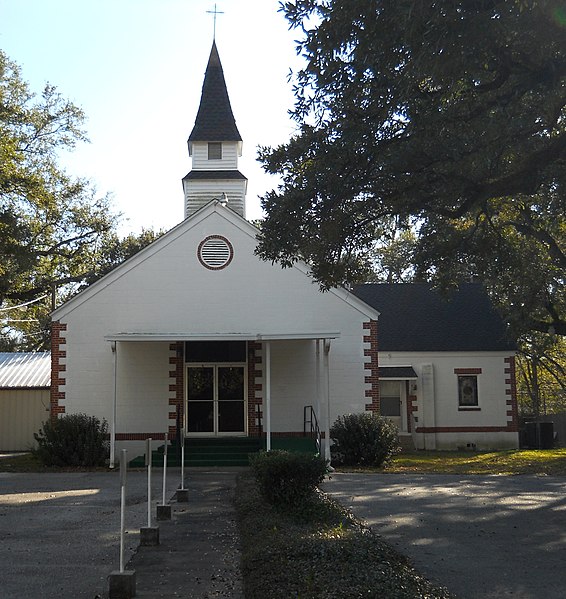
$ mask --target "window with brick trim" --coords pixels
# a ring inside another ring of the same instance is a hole
[[[477,375],[466,374],[457,376],[458,384],[458,395],[459,407],[478,407],[478,379]]]

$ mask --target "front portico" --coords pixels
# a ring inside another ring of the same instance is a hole
[[[170,370],[167,432],[170,439],[177,439],[182,429],[183,437],[233,437],[238,436],[265,437],[266,448],[271,449],[273,435],[297,436],[303,432],[304,405],[312,405],[322,431],[327,439],[330,425],[330,367],[329,354],[332,341],[340,338],[340,331],[313,331],[296,333],[247,333],[174,334],[166,333],[122,333],[106,336],[113,354],[114,391],[110,424],[111,442],[111,464],[115,461],[117,441],[132,440],[128,415],[142,402],[143,390],[152,385],[144,375],[132,373],[131,368],[136,368],[135,354],[151,354],[155,357],[167,347],[170,355],[168,361],[174,370]],[[152,438],[163,438],[163,431],[156,431]],[[329,459],[329,446],[324,452]],[[150,430],[143,436],[152,436]]]

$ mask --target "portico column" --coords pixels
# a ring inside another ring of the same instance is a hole
[[[320,351],[321,340],[316,338],[315,345],[315,370],[316,396],[315,411],[317,419],[321,419],[322,416],[321,411],[321,383],[320,362],[321,358]]]
[[[331,347],[331,340],[327,339],[324,343],[324,379],[325,383],[324,387],[326,412],[325,425],[325,458],[329,463],[331,458],[330,447],[330,388],[329,365],[329,355]]]
[[[116,427],[117,401],[117,341],[111,341],[111,348],[113,356],[113,397],[112,414],[110,428],[110,457],[109,464],[110,468],[115,468],[115,449]]]
[[[265,388],[265,400],[266,400],[264,416],[265,421],[266,441],[266,450],[271,451],[271,345],[270,341],[265,341]]]

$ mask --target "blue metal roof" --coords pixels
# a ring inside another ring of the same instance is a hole
[[[47,388],[50,386],[51,373],[51,363],[50,352],[18,353],[4,353],[0,352],[0,388]]]

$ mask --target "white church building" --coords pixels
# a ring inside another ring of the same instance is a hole
[[[302,437],[316,417],[321,433],[324,454],[329,456],[329,428],[338,416],[368,410],[394,419],[408,444],[416,448],[436,449],[475,448],[511,448],[519,445],[513,346],[504,336],[504,327],[479,285],[465,285],[448,301],[425,284],[371,285],[321,292],[303,262],[285,270],[255,256],[257,228],[245,219],[246,178],[237,170],[243,144],[231,108],[217,48],[213,42],[204,80],[200,106],[188,143],[193,166],[183,180],[185,220],[143,250],[55,310],[52,315],[51,416],[80,412],[106,419],[110,427],[112,465],[124,447],[132,457],[143,452],[145,439],[180,439],[256,438],[269,449],[286,440]]]

